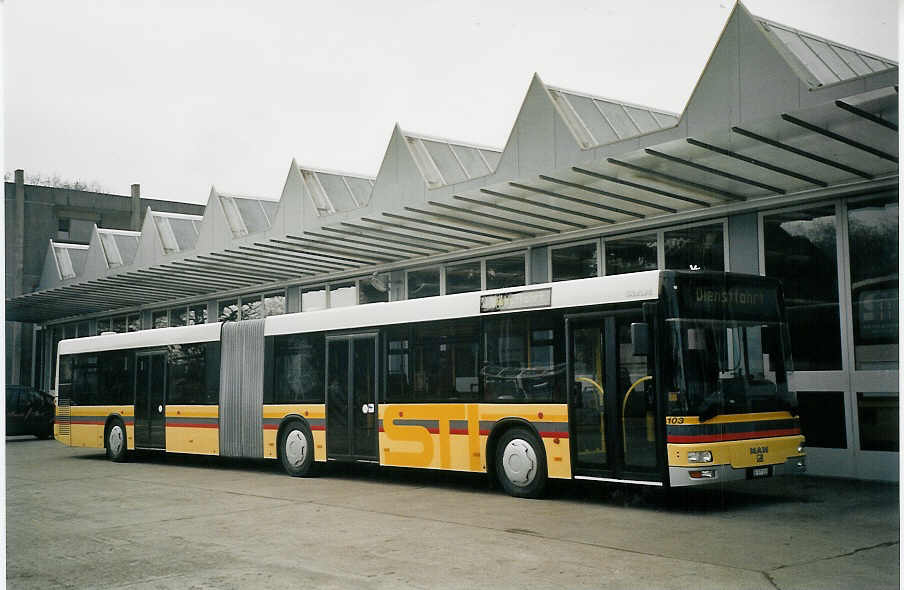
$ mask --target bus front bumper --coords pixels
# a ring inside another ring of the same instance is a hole
[[[674,487],[684,487],[710,484],[720,482],[767,478],[779,476],[801,474],[806,472],[806,455],[789,457],[784,463],[756,467],[734,468],[729,464],[717,465],[703,465],[691,467],[669,467],[669,486]]]

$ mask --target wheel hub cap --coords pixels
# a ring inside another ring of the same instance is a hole
[[[123,447],[123,439],[124,439],[122,430],[120,426],[116,425],[110,431],[108,443],[111,451],[114,455],[118,455],[121,451]]]
[[[293,430],[286,436],[285,452],[287,461],[294,467],[300,467],[303,463],[307,454],[307,442],[306,438],[302,432],[298,430]]]
[[[503,452],[503,468],[508,479],[514,484],[522,487],[530,485],[536,476],[537,466],[537,460],[536,455],[532,447],[528,442],[521,439],[514,439],[507,444]]]

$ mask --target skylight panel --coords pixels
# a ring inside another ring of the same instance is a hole
[[[445,180],[423,143],[419,138],[405,137],[416,164],[424,177],[429,187],[433,188],[445,185]]]
[[[309,193],[313,201],[318,214],[319,215],[334,213],[335,209],[317,175],[313,171],[305,170],[301,170],[302,175]]]
[[[220,198],[228,224],[233,235],[236,238],[242,237],[248,235],[249,231],[244,222],[235,198],[221,195]]]

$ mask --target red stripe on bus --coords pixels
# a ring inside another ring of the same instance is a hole
[[[281,425],[275,424],[263,424],[263,430],[278,430]],[[321,431],[325,430],[325,426],[321,425],[313,425],[309,427],[313,431]]]
[[[92,425],[101,425],[105,424],[105,420],[70,420],[68,424]],[[65,424],[65,422],[57,422],[57,424]]]
[[[569,432],[539,432],[541,438],[561,438],[565,439],[569,438]]]
[[[185,422],[175,423],[167,422],[166,427],[170,428],[177,427],[205,428],[218,428],[218,424],[208,423],[183,423]]]
[[[724,442],[738,440],[744,440],[773,437],[800,435],[800,430],[796,428],[792,429],[767,430],[742,433],[732,433],[709,435],[669,435],[666,442],[674,443]]]

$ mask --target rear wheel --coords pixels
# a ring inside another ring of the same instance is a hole
[[[507,493],[515,497],[536,498],[542,496],[547,482],[547,469],[545,452],[538,438],[529,430],[522,428],[513,428],[503,434],[497,446],[496,459],[496,473],[501,484]]]
[[[303,477],[311,473],[314,456],[314,445],[312,435],[307,425],[299,421],[293,421],[284,427],[281,433],[279,443],[279,455],[284,469],[291,477]]]
[[[115,419],[109,424],[105,438],[105,442],[107,458],[114,462],[124,462],[127,453],[126,432],[125,427],[121,420]]]

